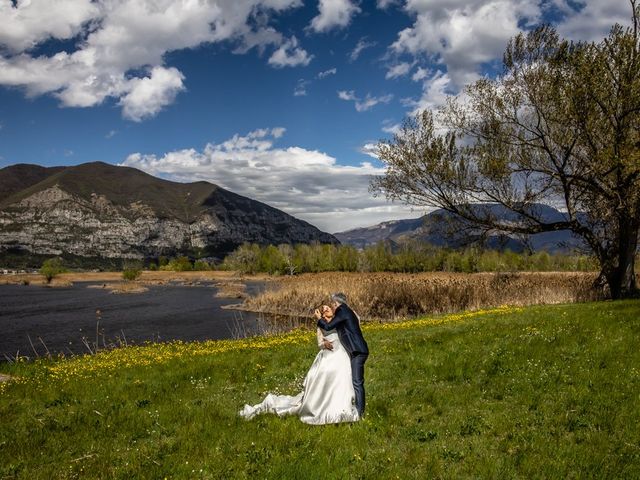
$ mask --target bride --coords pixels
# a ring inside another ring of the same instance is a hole
[[[262,402],[254,406],[246,405],[238,414],[248,420],[259,414],[270,412],[280,416],[289,415],[298,415],[302,422],[317,425],[344,422],[353,422],[359,420],[359,415],[353,403],[355,395],[351,375],[351,365],[349,355],[341,343],[336,330],[326,331],[318,328],[317,333],[318,345],[320,349],[303,382],[303,391],[294,396],[268,394]],[[333,310],[328,305],[323,305],[319,311],[328,323],[333,317]]]

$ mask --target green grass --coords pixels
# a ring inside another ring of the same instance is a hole
[[[1,366],[1,371],[21,377],[0,394],[0,478],[280,478],[640,478],[640,302],[632,301],[534,307],[470,316],[447,316],[433,322],[414,322],[397,329],[372,326],[365,331],[372,353],[366,366],[367,417],[357,424],[307,426],[294,417],[281,419],[268,414],[247,422],[236,415],[245,402],[257,403],[268,390],[295,394],[316,352],[313,333],[297,333],[279,340],[258,340],[241,343],[227,342],[217,351],[214,343],[141,348],[86,359]]]

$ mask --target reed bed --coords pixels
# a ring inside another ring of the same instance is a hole
[[[221,281],[223,282],[218,282],[214,285],[217,289],[216,297],[221,298],[227,298],[242,299],[247,298],[246,288],[245,284],[239,281]]]
[[[350,304],[365,320],[390,321],[427,314],[450,313],[509,305],[517,306],[582,302],[602,299],[604,294],[593,287],[596,274],[589,272],[549,272],[487,273],[468,274],[460,273],[427,273],[413,274],[328,272],[316,274],[307,274],[294,277],[283,277],[277,282],[271,282],[263,293],[246,299],[242,307],[251,311],[308,317],[321,303],[327,303],[330,293],[340,291],[346,294]]]

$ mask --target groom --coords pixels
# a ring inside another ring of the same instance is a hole
[[[329,330],[336,329],[342,344],[351,357],[352,378],[355,394],[355,406],[361,418],[365,409],[364,366],[369,354],[368,346],[363,337],[358,317],[355,313],[347,304],[346,296],[342,293],[336,293],[331,295],[332,306],[334,310],[334,317],[329,323],[322,317],[318,318],[317,326],[325,330]]]

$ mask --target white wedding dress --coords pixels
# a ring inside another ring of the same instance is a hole
[[[253,406],[247,405],[238,414],[248,420],[259,414],[266,413],[274,413],[280,416],[289,415],[297,415],[303,423],[320,425],[334,423],[359,421],[359,415],[353,403],[355,395],[352,381],[350,357],[342,345],[335,330],[330,332],[318,329],[318,345],[321,349],[317,355],[306,376],[303,383],[303,391],[294,396],[280,395],[269,393],[261,403]],[[323,337],[333,344],[333,350],[322,349],[322,341]]]

